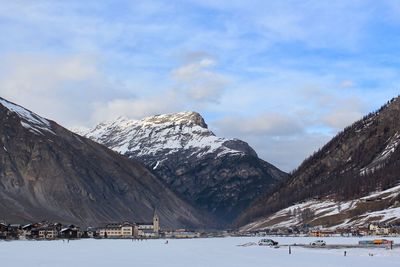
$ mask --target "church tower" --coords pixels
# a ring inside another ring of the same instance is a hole
[[[154,210],[153,219],[153,231],[158,234],[160,230],[160,224],[158,215],[156,209]]]

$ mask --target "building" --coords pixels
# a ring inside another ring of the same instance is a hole
[[[92,227],[89,227],[85,230],[87,231],[83,231],[82,236],[82,238],[94,238],[98,236],[98,233],[96,228]]]
[[[81,233],[80,229],[74,225],[69,225],[69,226],[64,228],[60,230],[59,235],[60,238],[73,239],[80,238],[82,234]]]
[[[4,223],[0,223],[0,239],[5,239],[7,238],[8,230],[8,225]]]
[[[137,228],[136,224],[134,224],[127,222],[125,222],[121,224],[121,236],[124,238],[131,238],[137,235]]]
[[[26,236],[29,238],[40,239],[54,239],[58,238],[59,232],[61,231],[62,225],[61,223],[56,223],[40,222],[42,223],[37,223],[30,225],[26,225],[23,227],[26,232],[28,232],[30,228],[30,236]]]
[[[120,224],[116,223],[111,223],[109,224],[108,224],[103,228],[100,229],[100,236],[106,238],[117,238],[121,237],[121,228]]]
[[[309,233],[310,236],[319,237],[327,237],[332,236],[336,234],[335,231],[326,229],[322,229],[324,230],[311,230]]]
[[[170,231],[166,231],[165,233],[165,237],[168,238],[198,238],[202,235],[198,232],[192,231],[191,230],[181,229],[176,229],[178,230]]]
[[[7,234],[7,238],[15,239],[19,239],[19,237],[22,233],[22,226],[19,224],[10,224],[9,226],[8,224]]]
[[[138,224],[137,222],[138,233],[138,237],[152,238],[156,236],[154,232],[154,228],[153,223],[147,222],[139,222]]]
[[[0,225],[0,232],[6,232],[8,229],[8,225],[5,223],[1,222]]]
[[[153,222],[141,222],[137,223],[138,232],[138,236],[140,237],[149,238],[155,238],[159,237],[160,229],[160,224],[159,217],[155,209],[153,216]]]
[[[160,230],[159,216],[158,215],[155,209],[153,216],[153,229],[155,233],[159,234]]]
[[[115,223],[107,224],[105,228],[100,228],[99,233],[100,237],[107,238],[132,238],[136,236],[137,234],[137,226],[133,223],[125,222],[123,223]]]
[[[46,227],[41,227],[37,229],[38,238],[41,239],[54,239],[58,237],[58,232],[56,228],[51,226],[44,226]]]
[[[23,226],[22,227],[22,231],[23,231],[22,235],[25,237],[27,237],[31,236],[31,231],[33,227],[33,225],[31,224],[27,224]]]
[[[369,227],[368,226],[371,235],[389,235],[390,233],[390,228],[388,227],[381,226],[377,224],[370,224]]]

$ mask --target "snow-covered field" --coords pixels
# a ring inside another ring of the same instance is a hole
[[[246,266],[269,266],[284,267],[303,266],[310,267],[349,266],[354,267],[361,266],[365,267],[374,266],[400,266],[400,247],[392,250],[381,249],[347,249],[347,257],[343,256],[344,249],[311,249],[296,247],[292,247],[292,254],[288,255],[288,247],[273,248],[256,246],[242,247],[237,245],[249,242],[257,242],[260,238],[254,237],[244,238],[219,238],[180,240],[169,240],[167,245],[164,240],[137,241],[125,240],[79,240],[70,242],[56,241],[0,241],[0,258],[1,266],[10,267],[16,266],[55,267],[87,267],[92,266],[101,267],[148,266],[175,267],[200,266],[209,267],[214,266],[223,267]],[[315,238],[272,237],[281,244],[308,243],[315,240]],[[323,238],[329,244],[355,244],[362,239],[355,238]],[[398,245],[400,238],[389,238],[394,240]],[[368,253],[374,253],[372,258]]]

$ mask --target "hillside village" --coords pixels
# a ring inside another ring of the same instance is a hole
[[[76,225],[65,225],[55,222],[37,222],[24,225],[18,224],[8,224],[4,222],[0,222],[0,239],[7,240],[44,240],[67,239],[92,238],[126,239],[141,239],[139,240],[158,238],[195,238],[200,237],[200,233],[190,230],[183,229],[167,230],[161,229],[159,217],[155,211],[152,222],[128,222],[110,223],[100,227],[90,227],[83,229]]]

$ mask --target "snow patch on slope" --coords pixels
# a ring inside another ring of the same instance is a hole
[[[43,134],[42,130],[43,131],[50,132],[50,133],[55,134],[51,129],[51,125],[49,121],[30,111],[20,106],[7,101],[1,98],[0,99],[0,104],[1,104],[10,111],[17,114],[23,121],[21,121],[21,125],[33,133],[38,134]]]
[[[372,193],[367,196],[357,199],[341,202],[327,199],[325,200],[318,200],[314,199],[295,204],[279,211],[266,218],[258,220],[243,227],[242,230],[260,230],[270,228],[279,228],[300,226],[303,224],[300,213],[308,208],[313,214],[312,222],[324,217],[343,214],[357,208],[357,204],[364,202],[373,201],[377,199],[382,200],[394,198],[400,194],[400,185],[398,185],[389,189]],[[400,218],[400,207],[397,206],[371,212],[367,212],[352,219],[344,219],[331,228],[336,228],[352,226],[361,226],[367,224],[371,221],[389,223]]]
[[[363,175],[373,171],[377,169],[381,168],[382,164],[390,157],[392,153],[394,153],[397,147],[400,143],[400,134],[396,131],[395,135],[390,138],[389,139],[385,148],[369,165],[365,167],[360,170],[360,174]]]

